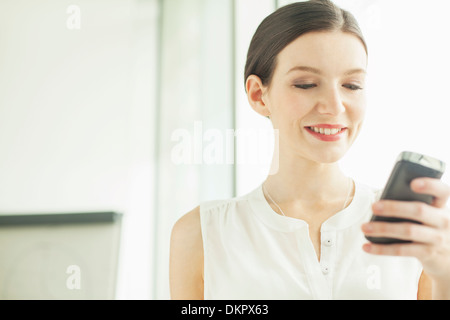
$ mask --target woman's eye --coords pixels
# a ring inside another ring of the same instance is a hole
[[[297,88],[305,90],[309,89],[314,88],[318,85],[315,84],[300,84],[296,85],[293,85]]]
[[[355,91],[358,90],[362,90],[363,88],[357,85],[351,84],[346,84],[342,86],[348,89]]]

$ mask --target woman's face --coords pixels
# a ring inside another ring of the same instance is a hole
[[[367,62],[367,55],[361,40],[352,34],[341,32],[312,32],[301,36],[280,52],[277,58],[277,64],[270,84],[263,92],[263,100],[266,106],[270,111],[272,123],[275,129],[279,129],[281,152],[292,152],[304,158],[321,163],[332,163],[338,161],[352,145],[359,133],[362,125],[365,113],[365,78]]]

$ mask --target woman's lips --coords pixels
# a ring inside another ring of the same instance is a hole
[[[345,132],[346,134],[347,129],[345,126],[341,125],[321,124],[322,125],[317,125],[305,127],[306,131],[308,132],[314,137],[322,141],[331,142],[340,140],[343,136]]]

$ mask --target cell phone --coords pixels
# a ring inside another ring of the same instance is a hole
[[[444,162],[435,158],[414,152],[405,151],[399,155],[384,189],[379,200],[417,201],[420,201],[429,204],[433,203],[433,196],[429,195],[416,193],[411,190],[410,185],[414,179],[422,177],[428,177],[437,179],[441,179],[446,167]],[[381,244],[410,243],[411,241],[390,238],[378,237],[372,237],[366,236],[366,239],[374,243]],[[370,221],[379,221],[396,223],[401,222],[405,222],[420,223],[411,219],[404,219],[392,217],[382,217],[373,215]]]

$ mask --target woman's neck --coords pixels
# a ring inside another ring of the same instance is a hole
[[[300,203],[304,206],[311,206],[318,203],[322,203],[339,202],[343,199],[348,198],[349,191],[353,185],[350,180],[341,170],[338,163],[325,164],[299,157],[290,157],[280,156],[276,172],[268,176],[264,184],[266,190],[278,205],[287,207],[296,205]]]

